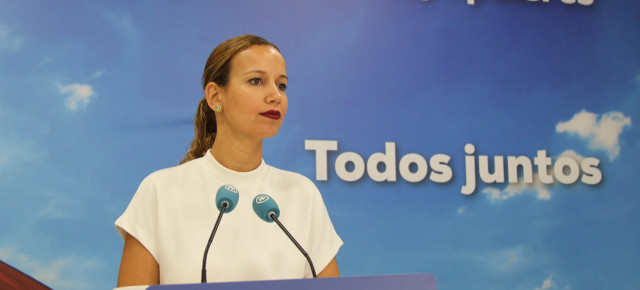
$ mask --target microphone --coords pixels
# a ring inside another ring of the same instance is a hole
[[[317,278],[317,276],[312,262],[309,256],[306,252],[286,229],[281,223],[278,219],[280,212],[279,208],[276,202],[269,195],[263,194],[259,194],[254,198],[253,205],[253,209],[257,216],[263,220],[270,223],[275,221],[277,224],[306,258],[310,266],[313,278]]]
[[[204,252],[203,259],[202,269],[201,274],[201,282],[206,284],[206,263],[209,250],[214,237],[221,220],[223,214],[231,212],[237,204],[239,199],[239,193],[237,189],[232,185],[222,185],[218,190],[216,196],[216,206],[219,211],[219,214],[212,232],[210,236]]]

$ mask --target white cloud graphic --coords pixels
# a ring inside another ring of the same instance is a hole
[[[541,287],[537,287],[534,289],[539,290],[548,290],[552,289],[555,285],[552,279],[553,279],[553,275],[551,275],[546,279],[544,280]]]
[[[92,79],[101,77],[105,72],[105,70],[103,69],[101,70],[99,70],[93,73],[90,77]]]
[[[510,184],[502,190],[492,187],[486,187],[480,192],[486,194],[491,201],[498,201],[510,199],[510,198],[527,193],[531,193],[535,194],[537,199],[542,200],[549,200],[551,197],[551,192],[546,188],[545,184],[542,184],[536,174],[534,176],[534,182],[529,184],[525,183],[521,177],[518,181],[518,183]]]
[[[533,183],[524,183],[523,178],[519,178],[517,183],[510,184],[502,190],[500,190],[494,187],[486,187],[480,192],[486,194],[491,201],[497,201],[506,200],[516,196],[528,193],[535,194],[537,200],[549,200],[552,194],[548,187],[554,184],[545,184],[541,182],[536,172],[533,177]],[[579,164],[586,158],[575,152],[574,150],[568,149],[563,152],[558,156],[554,157],[555,161],[561,158],[570,158],[574,160]],[[555,176],[553,169],[549,168],[547,173],[551,176]]]
[[[16,52],[21,49],[24,43],[25,39],[24,35],[16,35],[14,32],[15,29],[10,28],[2,23],[0,23],[0,52],[12,53]]]
[[[594,113],[583,110],[573,116],[571,120],[564,122],[559,122],[556,126],[557,133],[565,133],[576,134],[587,141],[590,148],[597,150],[604,150],[608,153],[610,160],[614,160],[620,153],[619,138],[623,130],[627,127],[631,127],[631,119],[620,112],[608,112],[599,117]]]
[[[68,95],[68,97],[65,101],[65,105],[69,110],[73,111],[77,111],[79,107],[86,107],[89,103],[91,99],[95,94],[91,86],[86,84],[75,83],[70,85],[63,86],[59,86],[59,92],[64,95]]]
[[[569,290],[572,288],[568,285],[564,285],[566,286],[562,287],[556,281],[556,275],[552,273],[541,283],[543,284],[539,287],[536,287],[535,290],[547,290],[562,289]]]
[[[0,246],[0,259],[28,275],[33,277],[46,285],[55,289],[90,289],[92,282],[78,277],[87,274],[83,272],[94,270],[100,267],[100,263],[98,258],[87,258],[69,257],[59,258],[53,261],[45,262],[39,260],[29,255],[19,252],[15,247],[9,246]]]
[[[557,159],[561,158],[566,157],[570,158],[576,161],[580,164],[585,158],[585,157],[579,154],[573,150],[569,149],[563,152],[557,157],[555,158]]]
[[[516,246],[512,247],[490,251],[486,251],[470,253],[466,253],[464,258],[471,260],[480,264],[488,270],[495,273],[511,273],[528,267],[532,263],[535,256],[530,250],[523,246]]]

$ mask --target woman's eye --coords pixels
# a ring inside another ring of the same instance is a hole
[[[253,85],[257,85],[261,83],[261,79],[257,78],[253,78],[249,80],[249,83]]]
[[[285,84],[279,84],[278,87],[281,91],[285,91],[287,87],[287,85]]]

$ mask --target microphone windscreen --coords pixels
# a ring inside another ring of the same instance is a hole
[[[217,192],[216,199],[216,205],[219,211],[223,210],[222,209],[222,205],[224,202],[228,202],[228,206],[224,212],[227,213],[231,212],[237,204],[239,199],[239,193],[237,189],[232,185],[225,185],[221,186]]]
[[[263,220],[267,222],[274,222],[269,216],[270,212],[274,212],[277,219],[280,213],[279,208],[276,202],[269,195],[263,194],[259,194],[254,198],[253,203],[253,209],[256,214]]]

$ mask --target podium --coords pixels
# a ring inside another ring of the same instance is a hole
[[[278,280],[238,282],[211,283],[191,284],[163,285],[156,285],[148,287],[149,290],[175,290],[179,289],[194,290],[224,290],[257,289],[265,290],[296,289],[323,290],[327,289],[336,290],[366,289],[411,290],[418,289],[433,290],[437,290],[435,276],[425,273],[423,274],[402,274],[396,275],[362,276],[308,279]]]

